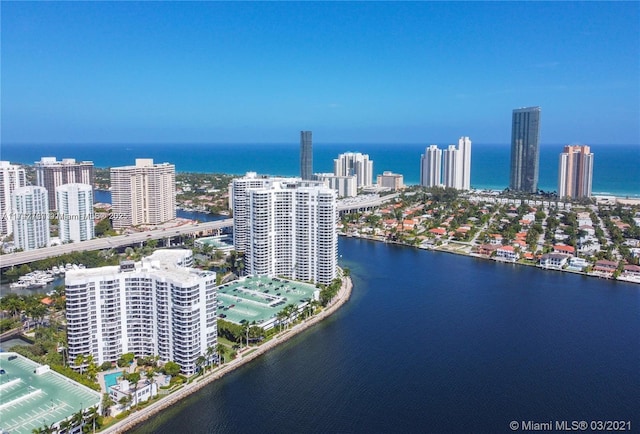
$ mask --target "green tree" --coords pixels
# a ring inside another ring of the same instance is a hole
[[[179,374],[181,369],[179,365],[176,362],[172,361],[168,361],[164,366],[164,372],[168,375],[175,376]]]

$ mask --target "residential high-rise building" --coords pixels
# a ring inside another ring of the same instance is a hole
[[[122,354],[131,352],[138,356],[158,356],[161,362],[174,361],[179,364],[183,373],[190,375],[196,372],[196,360],[201,356],[209,358],[214,354],[217,341],[217,318],[216,275],[212,272],[189,268],[194,261],[190,250],[159,250],[140,262],[125,261],[118,266],[110,266],[67,271],[65,278],[67,332],[69,356],[71,360],[80,355],[91,355],[97,364],[116,361]]]
[[[510,177],[510,190],[519,191],[531,193],[537,193],[538,189],[539,161],[540,107],[527,107],[513,110],[512,121],[511,152]]]
[[[359,188],[373,186],[373,163],[367,154],[348,152],[339,155],[337,159],[334,160],[334,175],[339,176],[351,176],[355,175],[357,179],[357,187]]]
[[[337,276],[337,234],[336,229],[337,213],[336,192],[319,181],[305,181],[298,179],[263,179],[262,186],[246,188],[250,179],[233,180],[234,208],[234,228],[239,227],[242,232],[234,235],[235,249],[245,253],[245,267],[248,274],[273,277],[280,276],[293,279],[328,284]]]
[[[11,194],[18,188],[26,186],[26,177],[24,168],[20,166],[11,164],[7,161],[0,161],[0,236],[8,235],[13,233],[13,226],[11,208]]]
[[[443,186],[458,189],[462,189],[462,180],[461,153],[454,145],[450,145],[443,153]]]
[[[255,172],[248,172],[244,177],[233,179],[229,187],[229,206],[233,213],[234,223],[233,233],[234,247],[236,251],[244,253],[248,252],[250,245],[250,234],[249,225],[250,207],[248,190],[253,189],[270,187],[275,181],[287,181],[294,182],[297,178],[273,178],[266,176],[259,175]]]
[[[471,145],[472,143],[469,137],[464,136],[459,138],[458,145],[458,149],[460,161],[461,183],[460,189],[465,190],[471,190]]]
[[[35,162],[36,176],[36,184],[47,189],[50,210],[57,210],[56,195],[56,188],[61,185],[71,183],[94,184],[94,166],[93,162],[89,161],[76,162],[75,159],[70,158],[57,161],[55,157],[42,157],[40,161]]]
[[[564,152],[560,154],[559,163],[558,196],[562,198],[567,197],[575,198],[590,197],[592,192],[592,182],[594,155],[590,151],[590,147],[582,145],[569,145],[564,147]]]
[[[47,190],[45,188],[36,186],[28,186],[15,189],[11,197],[11,211],[13,219],[13,227],[14,243],[17,248],[24,250],[30,250],[48,246],[50,241],[49,234],[50,225],[49,222],[49,207]]]
[[[144,224],[157,225],[176,218],[175,165],[167,163],[154,164],[152,159],[137,159],[134,166],[115,167],[110,170],[112,202],[112,212],[119,218],[111,220],[114,228],[122,228]]]
[[[57,218],[58,218],[59,237],[62,242],[77,242],[89,240],[95,237],[93,210],[93,187],[88,184],[83,184],[74,183],[70,184],[65,184],[56,188],[56,195],[58,210]]]
[[[436,187],[441,185],[442,151],[435,145],[431,145],[425,150],[425,154],[421,155],[421,185],[425,187]]]
[[[421,157],[421,185],[426,187],[443,186],[453,188],[460,190],[470,190],[471,162],[471,140],[467,137],[461,137],[458,142],[458,146],[450,145],[443,152],[434,145],[429,146]]]
[[[393,191],[404,189],[403,175],[394,173],[390,171],[384,171],[383,174],[377,176],[377,187],[389,188]]]
[[[313,176],[313,160],[312,137],[312,131],[300,131],[300,162],[301,178],[304,180],[311,180]]]

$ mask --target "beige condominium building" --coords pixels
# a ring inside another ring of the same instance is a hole
[[[145,224],[152,225],[160,224],[176,218],[175,165],[167,163],[154,164],[152,159],[136,159],[133,166],[116,167],[111,169],[110,173],[111,181],[112,209],[113,217],[112,222],[114,228],[123,228]]]

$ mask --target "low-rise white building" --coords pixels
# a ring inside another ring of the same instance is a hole
[[[562,269],[566,265],[568,261],[571,256],[566,254],[558,253],[549,253],[547,254],[543,254],[540,259],[540,267],[547,269]]]
[[[112,413],[113,416],[139,403],[147,401],[158,394],[158,390],[157,383],[145,379],[139,381],[136,385],[132,385],[129,381],[123,380],[114,385],[109,388],[108,392],[112,400],[118,405],[122,399],[125,398],[126,404],[120,406],[120,411],[116,411]],[[112,410],[117,409],[117,407],[112,407]]]
[[[519,259],[519,255],[515,250],[513,246],[502,246],[496,250],[496,259],[509,262],[515,262]]]
[[[318,173],[314,175],[314,179],[323,182],[328,187],[336,191],[338,197],[357,197],[357,178],[355,175],[347,176],[338,176],[331,173]]]

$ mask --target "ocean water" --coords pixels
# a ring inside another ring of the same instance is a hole
[[[43,156],[93,161],[97,167],[110,167],[134,164],[135,158],[152,158],[157,162],[169,162],[175,164],[178,172],[195,172],[241,174],[252,171],[264,174],[291,176],[299,176],[299,145],[295,143],[281,144],[115,144],[22,145],[2,144],[0,159],[19,163],[32,164]],[[333,172],[333,160],[341,153],[352,151],[366,153],[373,162],[375,175],[388,171],[403,174],[407,185],[419,184],[420,168],[420,158],[428,144],[333,144],[313,143],[314,172]],[[595,156],[593,182],[593,193],[640,197],[640,145],[592,145],[591,149]],[[472,146],[472,160],[471,183],[476,188],[505,189],[509,183],[509,170],[510,148],[508,144],[474,144]],[[557,191],[558,159],[564,145],[541,145],[540,154],[539,188],[548,191]],[[438,144],[443,149],[447,144]]]
[[[509,421],[587,420],[632,420],[632,427],[640,424],[640,288],[636,285],[501,263],[350,238],[340,238],[341,265],[351,268],[354,284],[352,299],[330,318],[159,414],[132,432],[139,433],[443,433],[489,433],[510,432]]]

